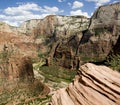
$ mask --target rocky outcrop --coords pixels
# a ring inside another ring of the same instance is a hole
[[[120,35],[113,49],[113,52],[116,56],[116,54],[120,54]]]
[[[38,98],[38,97],[47,95],[50,91],[50,89],[44,84],[40,82],[40,80],[35,79],[34,76],[32,62],[30,58],[26,56],[20,55],[13,55],[9,57],[4,55],[2,56],[5,56],[1,59],[0,60],[0,104],[4,104],[3,103],[11,105],[12,105],[14,101],[15,104],[20,103],[21,103],[21,100],[33,100],[29,98],[31,97],[32,99],[33,97]],[[15,98],[18,97],[19,95],[19,98]]]
[[[66,38],[72,35],[74,35],[80,31],[85,30],[88,28],[89,20],[88,18],[81,16],[61,16],[49,15],[51,16],[47,16],[45,19],[41,20],[41,21],[38,25],[39,34],[41,35],[45,35],[50,37],[59,38]]]
[[[34,76],[32,62],[30,58],[22,55],[13,55],[10,57],[5,59],[5,57],[4,55],[4,59],[0,59],[0,104],[4,104],[11,105],[15,104],[15,105],[23,103],[23,104],[30,103],[30,102],[40,98],[46,97],[50,91],[50,89],[44,84],[40,82],[40,80],[35,79]]]
[[[73,36],[69,38],[66,40],[64,40],[64,42],[58,44],[55,49],[54,54],[54,58],[56,59],[56,63],[57,63],[61,66],[66,67],[64,68],[74,69],[78,69],[80,65],[80,58],[77,54],[78,47],[79,45],[79,41],[81,38],[82,34],[78,34],[78,35]]]
[[[28,80],[28,81],[34,79],[34,76],[32,63],[30,58],[29,57],[25,57],[18,55],[20,56],[12,56],[8,58],[6,57],[5,59],[5,57],[2,59],[0,59],[0,79],[9,81],[18,81],[23,80],[21,81]]]
[[[31,80],[29,79],[34,79],[34,76],[32,63],[31,59],[28,57],[21,57],[17,56],[19,57],[14,56],[16,57],[11,57],[8,62],[9,63],[8,68],[9,74],[8,72],[9,76],[8,78],[11,79],[15,79],[13,80],[18,79],[20,80],[21,78],[22,80],[26,79]]]
[[[37,19],[29,20],[25,22],[19,27],[13,27],[5,23],[1,22],[0,25],[0,36],[3,38],[0,38],[0,39],[3,43],[0,44],[1,48],[5,45],[4,44],[8,45],[12,43],[19,52],[26,55],[33,56],[37,55],[38,51],[39,52],[42,54],[49,52],[50,47],[54,42],[59,40],[62,41],[65,39],[69,38],[71,36],[76,35],[80,31],[85,30],[88,28],[89,20],[88,18],[81,16],[71,16],[73,17],[67,16],[60,16],[50,15],[43,19]],[[14,47],[13,48],[14,50]]]
[[[31,35],[32,32],[37,26],[41,21],[41,19],[31,19],[33,20],[29,20],[24,22],[20,25],[21,26],[17,28],[18,31],[27,35]]]
[[[83,36],[80,42],[81,43],[79,47],[79,52],[81,55],[81,59],[91,61],[91,60],[96,61],[104,60],[106,57],[110,52],[110,51],[114,49],[114,45],[115,46],[120,35],[120,3],[116,3],[116,4],[107,5],[99,7],[93,15],[90,20],[89,28],[84,33],[83,31]]]
[[[119,47],[117,43],[120,43],[116,40],[118,40],[120,33],[120,3],[116,3],[116,4],[107,5],[99,7],[90,19],[87,18],[82,16],[62,16],[50,15],[43,19],[37,19],[29,20],[25,22],[19,27],[12,27],[6,24],[1,23],[0,28],[1,41],[0,48],[2,48],[7,42],[8,46],[11,43],[15,46],[14,49],[17,49],[20,53],[34,57],[35,57],[39,54],[39,55],[46,54],[52,55],[51,60],[54,58],[58,61],[59,65],[63,65],[69,68],[76,68],[77,63],[76,58],[80,58],[81,61],[88,62],[95,62],[104,60],[109,54],[111,50],[115,50],[120,49],[114,46],[117,46]],[[69,63],[64,63],[62,62],[66,61]],[[57,43],[59,44],[55,46],[56,42]],[[70,55],[71,56],[67,56],[66,54]],[[5,30],[9,30],[7,31],[5,33]],[[116,51],[114,52],[118,52],[120,51]],[[65,57],[62,56],[65,55]]]
[[[12,31],[12,26],[9,25],[3,22],[0,22],[0,32],[7,32],[11,33]]]
[[[119,45],[120,27],[120,15],[119,9],[120,11],[120,3],[116,3],[116,4],[107,5],[99,7],[93,15],[90,20],[88,28],[82,30],[81,32],[77,30],[76,32],[74,31],[73,30],[74,34],[71,36],[60,38],[58,38],[54,37],[57,39],[62,39],[62,41],[59,40],[59,42],[58,46],[55,47],[54,53],[54,58],[58,60],[55,61],[60,65],[63,65],[64,67],[71,68],[79,68],[77,61],[81,61],[82,63],[89,62],[100,62],[105,60],[106,58],[110,53],[112,51],[119,53]],[[62,35],[66,36],[63,34],[62,34]]]
[[[52,105],[120,105],[120,75],[118,72],[114,71],[109,68],[105,66],[97,66],[93,64],[89,63],[85,64],[86,65],[81,66],[78,72],[78,74],[75,78],[73,82],[66,88],[58,90],[52,97],[51,104]]]
[[[100,28],[104,27],[102,28],[106,27],[113,28],[117,27],[115,26],[120,27],[120,11],[119,13],[120,7],[120,3],[116,3],[114,4],[102,6],[97,9],[93,15],[91,19],[91,21],[89,29],[93,29],[101,27]]]

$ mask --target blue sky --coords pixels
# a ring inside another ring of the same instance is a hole
[[[111,0],[0,0],[0,21],[3,21],[9,24],[14,26],[18,26],[24,21],[32,19],[39,19],[43,18],[48,15],[65,15],[70,16],[79,15],[83,15],[89,17],[93,14],[93,13],[99,6],[114,3],[119,1]]]

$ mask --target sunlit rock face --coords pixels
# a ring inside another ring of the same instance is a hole
[[[53,56],[53,57],[58,59],[58,55],[62,53],[63,56],[63,53],[72,52],[73,56],[71,57],[74,59],[70,59],[67,65],[65,64],[61,64],[71,68],[77,63],[70,64],[73,62],[77,62],[73,60],[76,59],[76,55],[78,58],[79,56],[81,61],[89,62],[96,62],[103,61],[109,54],[112,50],[116,50],[113,52],[119,52],[118,48],[119,43],[118,39],[120,34],[120,11],[120,3],[116,3],[116,4],[107,5],[99,7],[95,12],[91,18],[92,19],[89,19],[83,16],[62,16],[52,15],[48,16],[43,19],[35,19],[24,22],[19,26],[21,27],[13,27],[6,24],[2,22],[0,24],[0,33],[1,37],[0,39],[1,41],[0,48],[1,50],[5,44],[7,46],[12,45],[14,49],[21,53],[25,55],[28,55],[32,57],[36,57],[38,54],[47,54],[53,50],[52,54],[48,54]],[[60,46],[54,46],[56,42]],[[65,47],[67,51],[63,51]],[[52,50],[53,47],[57,49]]]
[[[83,16],[65,16],[49,15],[51,16],[47,16],[46,18],[40,20],[40,19],[35,20],[34,18],[34,20],[30,20],[25,22],[19,27],[19,31],[24,32],[22,33],[26,33],[28,34],[33,32],[34,30],[34,35],[37,31],[39,35],[38,36],[42,35],[47,36],[53,36],[55,35],[57,37],[61,37],[59,36],[65,37],[69,37],[67,36],[73,35],[77,32],[82,31],[87,29],[89,24],[89,19]]]
[[[48,16],[43,19],[34,19],[23,22],[19,27],[13,27],[10,29],[15,30],[14,32],[20,33],[31,36],[36,39],[46,38],[47,36],[47,38],[52,37],[62,38],[66,38],[76,34],[79,32],[87,29],[89,24],[89,18],[82,16],[64,16],[54,15],[50,15]]]
[[[109,68],[105,66],[97,66],[93,64],[89,63],[86,64],[80,67],[78,74],[73,81],[67,88],[61,89],[57,91],[56,92],[52,97],[51,105],[120,105],[120,82],[119,84],[120,79],[120,75],[118,72],[114,71]]]
[[[0,44],[2,50],[4,45],[8,46],[12,45],[13,47],[13,49],[17,49],[20,53],[34,57],[37,55],[38,51],[39,51],[43,54],[50,51],[48,50],[51,49],[47,46],[51,46],[51,44],[58,40],[64,41],[63,40],[70,37],[71,36],[75,35],[81,31],[84,30],[88,29],[89,19],[83,16],[62,16],[50,15],[43,19],[37,19],[29,20],[24,22],[18,27],[14,27],[7,24],[3,22],[0,23],[0,34],[1,36],[0,40],[3,42]]]

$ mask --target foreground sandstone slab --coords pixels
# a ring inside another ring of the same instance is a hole
[[[65,89],[58,90],[53,96],[51,102],[52,105],[120,105],[120,75],[118,72],[114,71],[109,68],[105,66],[97,66],[93,64],[89,63],[86,64],[80,67],[80,69],[77,76],[75,78],[73,82]]]

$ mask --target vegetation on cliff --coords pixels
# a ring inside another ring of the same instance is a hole
[[[120,55],[116,54],[118,55],[113,54],[109,56],[108,56],[106,60],[106,64],[112,68],[114,70],[116,70],[120,72]]]

